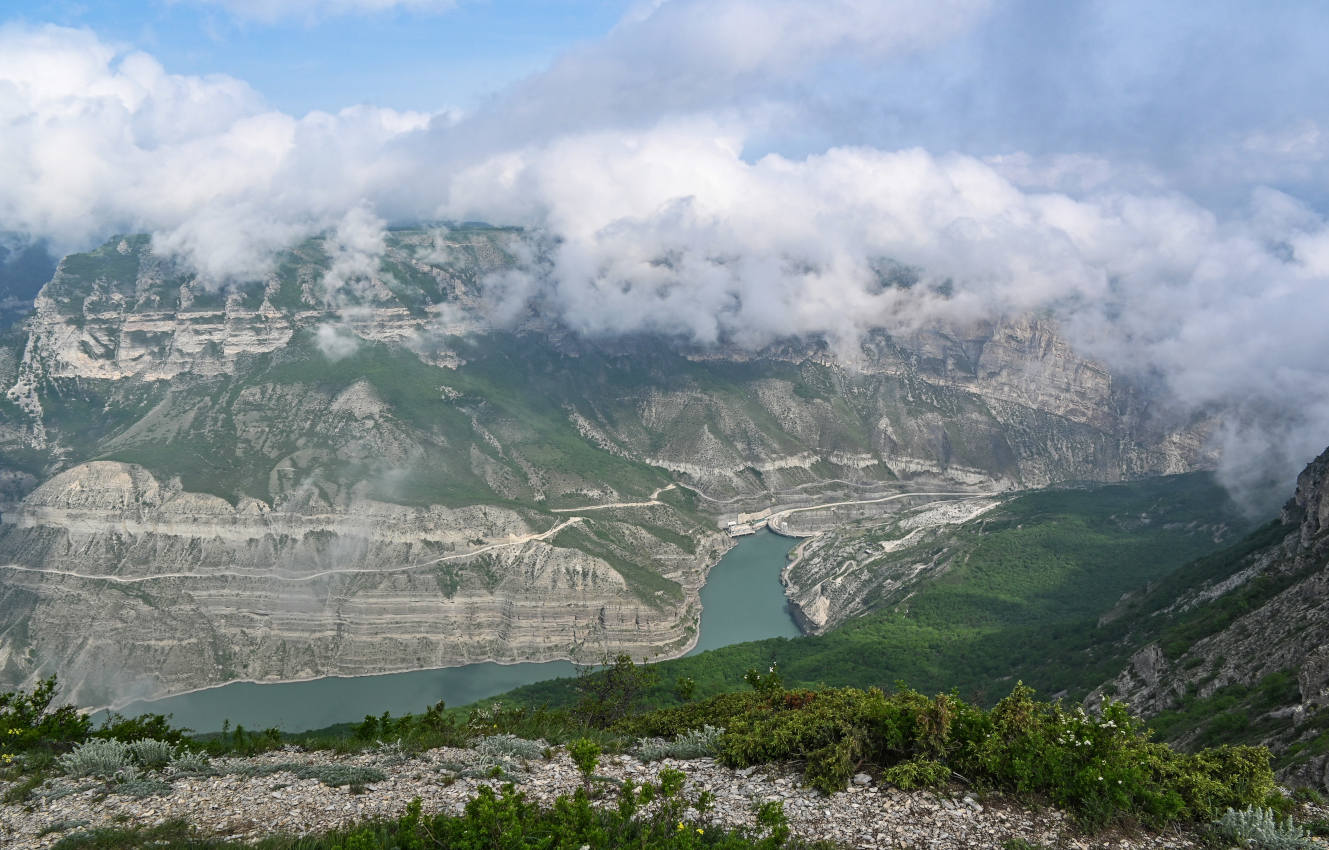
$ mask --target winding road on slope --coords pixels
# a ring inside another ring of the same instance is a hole
[[[303,582],[338,574],[383,574],[409,571],[451,560],[470,558],[500,548],[523,545],[531,541],[549,539],[570,526],[586,521],[584,517],[572,517],[542,532],[518,536],[506,541],[491,544],[466,552],[447,555],[401,567],[376,569],[351,568],[326,570],[299,576],[285,576],[277,574],[262,574],[222,571],[203,573],[174,572],[137,577],[89,574],[53,569],[28,567],[15,564],[0,565],[0,569],[10,569],[24,572],[52,574],[90,580],[101,580],[123,584],[137,583],[169,578],[198,578],[231,577],[266,579],[290,582]]]
[[[164,579],[187,578],[203,579],[222,577],[265,579],[287,582],[306,582],[340,574],[385,574],[411,571],[447,561],[471,558],[489,551],[551,538],[567,528],[585,521],[585,517],[573,516],[542,532],[532,533],[493,543],[466,552],[451,554],[399,567],[378,569],[350,568],[325,570],[298,576],[288,576],[272,573],[262,574],[227,571],[202,573],[176,572],[130,577],[106,574],[91,574],[47,568],[30,567],[17,564],[3,564],[0,568],[22,572],[56,575],[94,581],[106,581],[119,584],[134,584]],[[916,496],[933,497],[990,497],[996,493],[950,492],[915,492],[870,499],[841,501],[817,505],[802,506],[754,515],[753,519],[771,521],[796,513],[854,505],[879,503]],[[643,507],[665,504],[658,499],[662,493],[676,488],[678,484],[670,484],[656,489],[647,501],[609,503],[551,510],[557,513],[582,512],[620,508]]]

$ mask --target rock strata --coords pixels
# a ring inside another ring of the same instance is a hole
[[[21,561],[0,566],[0,610],[25,625],[26,647],[0,642],[0,666],[11,679],[31,678],[58,668],[69,700],[92,706],[113,704],[130,694],[145,697],[230,679],[273,681],[439,667],[480,660],[535,661],[626,651],[639,657],[686,649],[695,633],[697,591],[725,541],[718,533],[699,541],[692,553],[652,537],[650,544],[679,588],[677,599],[642,597],[609,562],[559,542],[589,521],[581,517],[544,518],[497,506],[412,508],[360,498],[336,512],[286,512],[252,499],[233,506],[220,498],[166,487],[140,466],[96,461],[58,475],[3,513],[4,540]]]
[[[682,652],[696,634],[698,587],[726,544],[717,523],[733,514],[930,490],[975,492],[1186,471],[1209,462],[1202,428],[1160,418],[1140,391],[1073,351],[1047,320],[1024,318],[868,336],[855,362],[842,362],[818,339],[782,343],[757,352],[721,347],[685,350],[658,340],[588,341],[529,313],[501,331],[490,321],[483,280],[513,264],[521,234],[510,228],[391,231],[377,270],[339,289],[326,246],[314,239],[278,257],[268,278],[221,287],[153,253],[149,238],[130,236],[64,259],[0,361],[6,398],[0,424],[0,588],[0,687],[20,687],[57,672],[74,700],[95,704],[118,700],[112,685],[144,698],[241,679],[267,680],[414,669],[484,660],[544,660],[621,652],[654,657]],[[833,581],[794,576],[810,597],[794,600],[813,631],[844,621],[870,589],[852,568]],[[529,540],[576,516],[577,505],[594,511],[556,536]],[[864,515],[846,509],[827,515],[829,524]]]

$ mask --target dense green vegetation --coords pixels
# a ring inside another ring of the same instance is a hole
[[[1119,820],[1135,820],[1156,826],[1175,821],[1206,822],[1222,814],[1225,808],[1264,802],[1274,791],[1267,750],[1248,747],[1221,747],[1186,755],[1152,741],[1121,704],[1108,704],[1099,718],[1033,699],[1033,691],[1019,684],[989,712],[944,693],[932,699],[907,688],[888,696],[878,689],[839,688],[816,691],[786,690],[773,675],[750,674],[756,692],[723,694],[702,702],[622,719],[616,727],[635,734],[671,736],[707,724],[727,729],[719,742],[719,759],[736,767],[775,761],[802,761],[808,783],[829,793],[843,789],[854,772],[870,765],[895,784],[946,785],[955,776],[970,784],[1016,793],[1040,795],[1076,812],[1085,824],[1098,827]]]
[[[787,680],[805,686],[850,685],[886,687],[903,680],[929,691],[957,690],[980,704],[988,704],[1017,677],[1045,692],[1082,695],[1118,672],[1134,648],[1127,639],[1129,618],[1098,622],[1125,594],[1163,580],[1188,562],[1213,550],[1225,526],[1230,537],[1245,524],[1210,475],[1193,474],[1108,486],[1028,493],[961,527],[947,543],[949,568],[939,579],[911,589],[910,598],[851,621],[823,636],[750,642],[658,664],[659,682],[647,695],[654,706],[676,705],[675,681],[692,679],[700,696],[740,687],[746,670],[778,663]],[[502,699],[532,705],[568,705],[574,698],[574,682],[557,680],[519,688]]]
[[[569,741],[568,750],[584,778],[584,788],[542,811],[512,790],[481,789],[462,816],[425,818],[415,804],[399,820],[371,824],[311,839],[275,838],[264,847],[619,847],[784,847],[791,836],[780,808],[767,803],[758,814],[757,833],[710,830],[706,791],[689,800],[681,795],[685,774],[664,769],[658,787],[621,786],[615,808],[593,809],[590,797],[609,792],[594,774],[603,749],[622,749],[647,736],[675,737],[710,727],[706,745],[722,763],[735,767],[777,762],[802,764],[807,784],[830,794],[842,790],[856,771],[869,771],[904,789],[963,786],[1054,803],[1074,812],[1084,827],[1210,823],[1229,808],[1272,805],[1285,810],[1290,803],[1275,792],[1267,750],[1229,745],[1185,755],[1152,740],[1120,704],[1107,704],[1100,718],[1034,699],[1032,690],[1019,684],[990,711],[967,703],[951,693],[930,698],[907,688],[888,694],[876,688],[786,689],[776,669],[746,673],[751,689],[645,713],[633,710],[633,697],[649,675],[622,659],[606,674],[589,675],[580,682],[585,694],[606,697],[616,712],[552,711],[519,709],[473,709],[464,723],[438,706],[421,716],[368,718],[346,736],[349,749],[381,734],[431,732],[432,743],[465,744],[501,734],[520,735],[505,746],[539,750],[527,737],[538,731]],[[207,774],[208,765],[168,744],[166,737],[197,747],[157,717],[114,720],[114,726],[92,733],[86,719],[70,724],[71,708],[50,706],[51,681],[31,694],[11,693],[0,699],[0,723],[16,724],[4,778],[43,777],[53,769],[49,754],[66,751],[54,764],[71,776],[103,776],[115,793],[162,793],[175,776]],[[184,846],[193,838],[179,824],[163,832],[96,830],[67,836],[65,847]],[[371,768],[262,765],[260,772],[292,770],[330,784],[371,786],[387,776]],[[19,782],[13,803],[34,789],[36,782]],[[214,738],[205,746],[225,752],[228,741]],[[132,752],[139,765],[129,773],[122,767]],[[632,817],[654,800],[644,817]]]

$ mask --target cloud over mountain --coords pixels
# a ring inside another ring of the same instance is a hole
[[[491,284],[491,295],[511,315],[533,300],[584,334],[659,332],[695,342],[759,346],[784,335],[821,334],[849,353],[864,330],[1037,311],[1054,313],[1077,344],[1119,370],[1153,382],[1183,411],[1222,414],[1229,475],[1243,483],[1294,471],[1329,439],[1329,340],[1320,319],[1329,307],[1329,227],[1322,210],[1329,171],[1329,109],[1311,94],[1329,82],[1305,35],[1326,16],[1311,4],[1290,4],[1255,18],[1239,4],[1040,3],[769,2],[672,0],[636,6],[603,40],[576,48],[469,113],[410,114],[368,105],[296,116],[276,111],[239,79],[169,75],[152,56],[119,50],[88,31],[10,26],[0,30],[0,154],[10,167],[0,182],[0,227],[72,249],[117,231],[151,230],[158,250],[182,255],[218,284],[260,274],[273,251],[313,231],[346,232],[347,286],[382,221],[451,218],[522,224],[549,236],[550,256]],[[911,287],[897,285],[906,268],[920,277]]]

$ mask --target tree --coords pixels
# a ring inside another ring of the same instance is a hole
[[[619,719],[633,712],[642,694],[656,683],[658,676],[655,670],[634,664],[629,654],[620,654],[611,662],[605,660],[603,669],[579,668],[576,687],[579,697],[572,713],[583,723],[594,728],[606,728]]]

